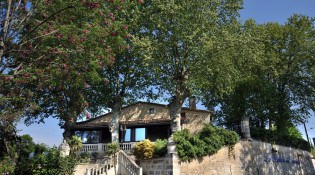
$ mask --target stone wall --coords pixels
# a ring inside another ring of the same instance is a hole
[[[182,109],[182,113],[186,113],[186,117],[188,122],[183,124],[182,125],[182,129],[188,129],[191,133],[195,134],[199,133],[202,129],[205,123],[206,124],[210,124],[211,120],[211,116],[210,112],[200,110],[196,110]]]
[[[222,149],[215,155],[192,161],[188,163],[184,162],[180,162],[180,175],[190,175],[194,174],[207,175],[281,175],[290,175],[295,174],[314,175],[315,173],[311,158],[309,152],[271,144],[257,141],[241,141],[236,144],[232,150],[226,147]]]
[[[168,155],[164,158],[158,158],[147,160],[142,160],[140,163],[140,165],[143,169],[143,175],[175,175],[180,173],[180,165],[177,156],[173,154],[166,154]]]

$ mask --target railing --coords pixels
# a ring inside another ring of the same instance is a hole
[[[96,144],[83,144],[81,151],[82,152],[97,152],[98,150],[98,146],[100,145]]]
[[[109,158],[104,158],[103,163],[95,165],[94,167],[86,169],[86,171],[85,175],[92,175],[107,174],[108,171],[113,167],[115,162],[113,157],[107,157]]]
[[[132,151],[134,147],[137,142],[129,142],[127,143],[120,143],[120,149],[124,151],[129,153],[130,152]]]
[[[132,175],[142,175],[142,167],[139,167],[134,161],[129,158],[129,157],[124,151],[120,150],[118,153],[118,158],[119,164],[120,166],[124,166],[124,167],[126,170],[127,171]]]
[[[107,149],[107,144],[99,143],[97,144],[83,144],[81,151],[82,152],[105,152]],[[135,145],[138,142],[130,142],[126,143],[120,143],[120,149],[126,152],[130,153],[133,149]]]

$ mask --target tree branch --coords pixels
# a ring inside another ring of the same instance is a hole
[[[26,38],[32,33],[36,30],[42,25],[46,22],[51,18],[60,13],[67,10],[67,9],[74,8],[74,6],[68,6],[52,14],[44,20],[39,24],[25,36],[20,40],[22,41]]]

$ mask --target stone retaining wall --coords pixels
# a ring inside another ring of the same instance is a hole
[[[293,175],[297,174],[308,175],[314,175],[315,173],[310,154],[309,152],[291,148],[257,141],[239,141],[234,147],[232,151],[226,147],[218,151],[218,153],[212,156],[204,157],[198,160],[194,160],[190,162],[180,162],[180,175],[196,175],[194,174],[203,175]]]
[[[166,154],[168,155],[164,158],[157,158],[148,160],[144,160],[140,162],[140,165],[143,169],[143,175],[172,175],[179,174],[180,166],[177,156],[173,154]]]

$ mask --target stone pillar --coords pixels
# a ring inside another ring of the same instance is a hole
[[[65,157],[69,155],[70,153],[70,147],[68,143],[67,144],[66,140],[63,140],[63,142],[59,147],[60,153],[62,157]]]
[[[170,154],[175,154],[176,152],[176,145],[174,141],[173,140],[172,136],[168,138],[167,149],[167,153]]]
[[[173,153],[175,154],[171,154],[172,156],[173,171],[173,175],[179,175],[180,173],[180,166],[179,159],[177,155],[178,154]]]
[[[245,139],[251,138],[250,133],[249,117],[245,116],[242,118],[241,125],[242,138]]]
[[[176,143],[174,142],[172,137],[169,137],[167,147],[167,156],[165,157],[169,157],[170,161],[169,159],[169,165],[166,167],[171,167],[172,174],[175,175],[180,174],[180,168],[179,159],[176,152]],[[170,169],[167,169],[165,170],[169,172]]]

